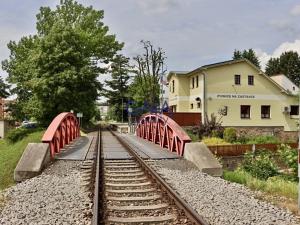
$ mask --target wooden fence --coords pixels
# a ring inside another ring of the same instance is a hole
[[[199,126],[201,123],[201,113],[197,113],[181,112],[165,112],[164,115],[168,116],[174,120],[178,125],[183,126]]]
[[[280,144],[237,144],[233,145],[211,145],[207,146],[213,154],[217,155],[218,156],[239,156],[244,154],[248,151],[252,151],[253,149],[257,150],[262,149],[270,150],[271,151],[275,151],[279,148]],[[298,147],[298,143],[286,143],[291,147],[297,149]]]

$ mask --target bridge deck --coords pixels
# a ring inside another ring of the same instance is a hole
[[[176,154],[171,152],[164,148],[162,148],[158,145],[138,137],[130,134],[117,134],[121,137],[126,141],[128,145],[134,149],[142,158],[147,159],[175,159],[180,157]]]
[[[92,136],[81,136],[73,141],[72,143],[64,147],[66,148],[60,150],[62,151],[54,157],[57,159],[68,160],[85,160],[89,149],[91,144],[94,137]]]
[[[164,148],[162,148],[158,145],[133,135],[127,134],[123,134],[115,133],[119,136],[131,147],[144,159],[175,159],[180,157],[176,154],[171,152]],[[93,142],[94,136],[83,136],[76,139],[69,145],[62,149],[60,153],[55,156],[56,159],[65,160],[84,160],[88,158],[88,153],[91,146]],[[117,139],[108,131],[103,131],[102,134],[103,158],[108,159],[130,159],[132,158]]]

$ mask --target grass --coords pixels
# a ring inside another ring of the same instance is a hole
[[[248,187],[253,190],[257,190],[265,192],[265,193],[277,196],[283,196],[292,200],[297,201],[298,195],[298,183],[296,182],[290,181],[281,176],[278,176],[272,177],[266,180],[261,180],[256,178],[252,176],[248,173],[242,170],[238,169],[234,171],[224,171],[224,173],[223,178],[226,180],[242,184]]]
[[[33,142],[40,142],[41,140],[42,135],[45,131],[38,131],[28,135],[28,136],[21,140],[13,144],[10,143],[6,140],[0,140],[0,190],[4,189],[14,184],[15,183],[13,177],[14,170],[20,158],[28,143]]]

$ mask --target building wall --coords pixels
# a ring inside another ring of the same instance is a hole
[[[217,114],[219,109],[223,106],[228,106],[227,116],[222,117],[223,122],[223,126],[284,126],[284,131],[289,131],[296,130],[296,119],[291,118],[288,113],[283,113],[283,107],[291,105],[298,105],[297,99],[281,92],[280,88],[270,81],[263,75],[259,74],[255,68],[245,62],[225,66],[221,66],[207,70],[206,74],[207,94],[207,113],[209,114],[213,113]],[[244,119],[240,118],[240,105],[250,105],[250,119]],[[270,105],[270,119],[261,119],[261,105]],[[241,85],[234,85],[234,77],[235,73],[241,75]],[[254,75],[254,85],[248,85],[248,75]]]
[[[178,76],[173,76],[169,82],[169,106],[171,107],[175,105],[176,107],[176,111],[179,112],[187,112],[185,111],[189,109],[190,96],[189,79],[187,79],[183,76],[182,75]],[[174,81],[174,93],[173,90],[173,79]]]
[[[288,113],[283,113],[284,107],[292,105],[298,105],[297,98],[283,92],[279,86],[274,83],[271,79],[262,74],[254,67],[245,61],[243,62],[233,63],[209,68],[200,72],[196,72],[188,75],[172,75],[168,84],[172,86],[172,80],[175,80],[175,89],[173,94],[171,89],[169,96],[169,105],[177,105],[177,112],[201,112],[203,116],[206,110],[209,116],[213,112],[216,116],[220,110],[227,107],[227,115],[222,117],[222,126],[250,127],[284,127],[284,131],[297,131],[296,121],[299,116],[292,116]],[[250,105],[250,119],[241,118],[240,111],[241,105]],[[270,118],[267,119],[261,118],[261,105],[270,105]],[[199,86],[192,88],[192,78],[199,75]],[[236,74],[241,76],[241,84],[236,86],[233,79]],[[254,75],[254,85],[248,85],[248,75]],[[201,107],[197,108],[196,96],[201,98]],[[204,84],[207,89],[204,94]],[[193,103],[193,109],[190,108]]]
[[[203,114],[204,106],[203,108],[204,100],[204,75],[200,73],[198,73],[189,77],[190,83],[190,94],[189,109],[187,109],[185,110],[189,110],[189,112],[201,112],[203,116]],[[197,88],[196,84],[196,78],[198,75],[199,83]],[[194,89],[192,83],[192,82],[194,76]],[[197,96],[198,97],[200,98],[200,101],[196,101]],[[198,108],[198,103],[200,103],[200,108]],[[191,109],[191,104],[193,104],[193,109]]]

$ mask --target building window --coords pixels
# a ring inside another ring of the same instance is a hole
[[[268,105],[262,105],[261,108],[261,118],[265,119],[265,118],[269,119],[270,117],[270,106]]]
[[[234,78],[235,85],[240,85],[241,84],[240,75],[235,75]]]
[[[199,101],[197,104],[197,108],[200,108],[201,107],[201,103]]]
[[[299,115],[299,106],[297,105],[291,105],[290,108],[290,115]]]
[[[254,85],[254,76],[253,75],[249,75],[248,78],[248,85]]]
[[[250,105],[241,105],[241,109],[240,114],[242,119],[249,119],[250,117]]]
[[[173,94],[175,90],[175,82],[176,81],[172,80],[172,90]]]
[[[192,105],[191,103],[190,108],[193,109],[193,104]]]
[[[199,76],[196,76],[196,87],[200,86],[199,85]]]
[[[194,88],[194,81],[195,83],[194,77],[192,77],[192,88]]]

